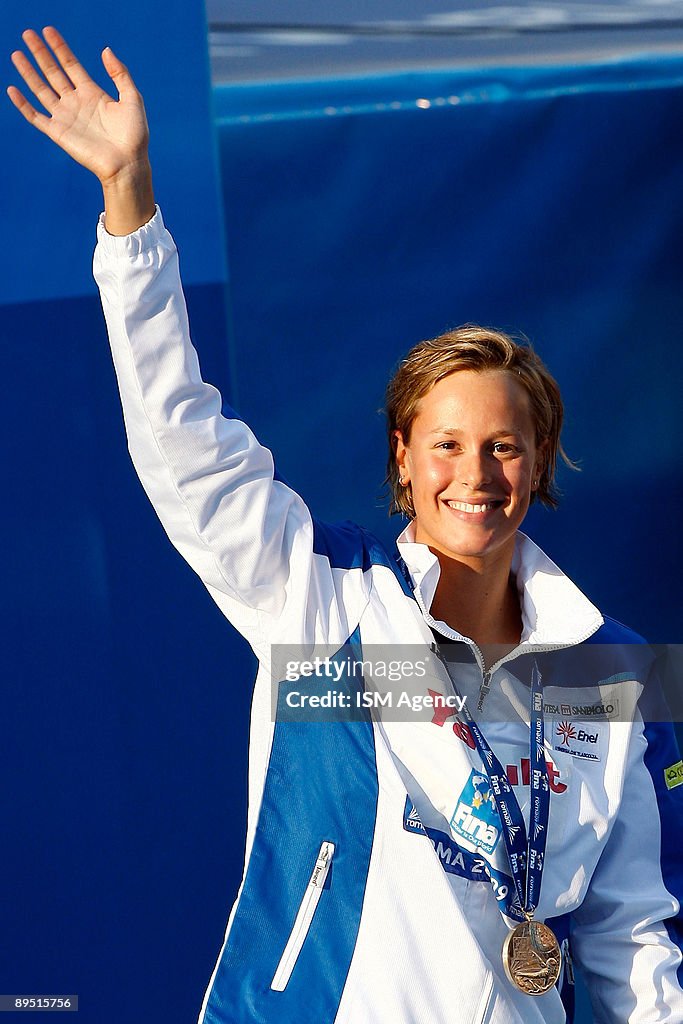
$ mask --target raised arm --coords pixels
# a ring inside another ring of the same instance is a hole
[[[22,37],[39,70],[21,50],[13,51],[11,59],[30,93],[47,113],[38,111],[17,87],[9,86],[7,90],[10,100],[29,123],[47,136],[99,179],[103,190],[107,231],[114,235],[124,235],[136,230],[153,216],[155,208],[148,151],[149,132],[142,98],[125,66],[108,47],[101,53],[104,66],[118,92],[118,101],[112,98],[94,82],[76,58],[60,33],[53,26],[43,29],[43,38],[33,30],[26,30]]]
[[[105,216],[99,227],[94,265],[118,379],[130,451],[137,473],[172,543],[201,578],[222,611],[249,640],[262,659],[268,659],[272,640],[296,644],[317,641],[341,645],[352,631],[366,602],[362,531],[316,525],[302,499],[275,474],[271,453],[261,446],[247,425],[223,405],[219,391],[203,381],[190,335],[175,246],[154,203],[147,150],[148,132],[142,99],[124,65],[106,48],[102,60],[120,95],[115,101],[93,82],[55,28],[44,29],[44,41],[32,30],[23,35],[39,71],[17,50],[12,59],[27,86],[48,113],[39,113],[15,87],[8,90],[11,100],[27,120],[98,177],[104,192]]]

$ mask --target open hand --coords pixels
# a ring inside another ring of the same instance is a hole
[[[124,64],[107,47],[102,54],[103,65],[118,91],[118,101],[113,99],[93,81],[74,55],[59,32],[53,26],[43,29],[43,38],[33,30],[26,31],[21,35],[37,66],[38,72],[24,53],[18,50],[11,54],[12,62],[30,91],[48,114],[37,111],[18,88],[10,86],[7,91],[12,102],[26,119],[63,149],[78,162],[93,172],[104,186],[123,174],[129,175],[135,166],[146,163],[149,133],[142,98]]]
[[[56,29],[48,26],[43,31],[43,38],[32,29],[21,35],[37,66],[39,72],[21,50],[13,51],[11,59],[29,90],[48,114],[37,111],[16,86],[7,87],[9,98],[26,120],[51,139],[77,161],[96,175],[103,186],[106,228],[112,234],[128,234],[149,220],[155,211],[148,151],[149,132],[142,98],[124,64],[107,47],[102,54],[102,61],[118,92],[118,100],[114,100],[92,80]]]

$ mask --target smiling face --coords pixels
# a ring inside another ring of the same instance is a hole
[[[525,516],[543,466],[543,452],[536,447],[535,430],[528,393],[512,374],[504,370],[459,370],[440,380],[420,401],[407,444],[401,431],[396,431],[396,460],[403,482],[410,485],[415,513],[415,540],[426,544],[436,553],[479,567],[491,559],[513,556],[515,534]]]

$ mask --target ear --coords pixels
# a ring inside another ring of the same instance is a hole
[[[392,433],[392,443],[399,475],[400,482],[405,485],[410,481],[408,466],[408,449],[405,443],[402,431],[397,429]]]
[[[532,482],[532,493],[538,490],[540,480],[547,462],[548,440],[546,439],[536,448],[536,457],[532,481],[537,481],[535,487]]]

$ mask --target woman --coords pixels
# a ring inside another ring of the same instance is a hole
[[[249,640],[260,661],[252,714],[247,869],[199,1019],[211,1024],[239,1021],[384,1022],[514,1022],[556,1024],[571,1018],[572,959],[586,972],[597,1020],[615,1023],[683,1020],[678,854],[682,788],[667,788],[664,771],[680,759],[670,727],[626,715],[652,670],[650,652],[630,631],[603,616],[519,529],[534,498],[550,504],[562,417],[558,388],[539,359],[500,332],[468,327],[415,347],[388,388],[390,475],[395,505],[410,517],[395,559],[359,527],[322,525],[274,471],[271,456],[237,417],[221,411],[221,396],[202,380],[189,337],[174,245],[154,204],[143,103],[124,65],[106,49],[103,64],[120,92],[116,103],[94,84],[55,29],[23,35],[42,75],[17,51],[12,61],[48,114],[41,114],[13,87],[8,95],[25,117],[100,178],[105,204],[95,261],[135,466],[166,531],[225,613]],[[427,706],[427,717],[364,713],[364,699],[386,690],[372,646],[391,653],[410,645],[400,681]],[[304,699],[333,693],[338,705],[332,721],[297,714]],[[279,686],[277,722],[271,719],[271,677]]]

